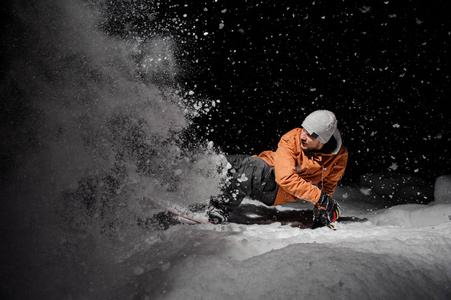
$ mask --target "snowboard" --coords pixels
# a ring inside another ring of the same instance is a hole
[[[244,224],[249,225],[256,224],[265,225],[263,224],[279,223],[284,226],[296,227],[302,229],[315,229],[320,227],[324,227],[324,225],[318,221],[314,221],[313,214],[313,210],[305,210],[287,209],[281,210],[274,207],[268,207],[250,204],[242,204],[229,215],[228,223]],[[171,209],[165,208],[160,206],[164,211],[153,216],[155,219],[151,223],[160,225],[161,229],[165,230],[166,229],[173,225],[184,224],[208,224],[209,222],[188,214],[184,214]],[[347,216],[349,217],[340,217],[336,222],[343,223],[365,222],[368,219]]]

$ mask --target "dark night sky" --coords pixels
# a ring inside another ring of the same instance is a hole
[[[257,153],[269,149],[274,149],[281,135],[292,128],[299,126],[306,114],[317,109],[330,109],[336,113],[345,143],[351,154],[347,177],[357,179],[360,174],[368,172],[387,172],[394,162],[399,167],[396,171],[420,175],[432,179],[449,171],[450,121],[445,107],[450,95],[449,60],[449,41],[451,37],[450,15],[446,11],[444,1],[425,2],[405,1],[216,1],[168,1],[160,6],[158,26],[180,42],[179,59],[183,67],[179,78],[189,90],[195,88],[197,96],[221,100],[221,105],[208,115],[198,121],[200,135],[206,135],[227,153]]]

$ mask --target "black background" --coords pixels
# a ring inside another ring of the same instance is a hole
[[[209,99],[219,99],[222,103],[207,116],[197,120],[199,134],[207,137],[227,153],[256,153],[275,148],[281,135],[292,128],[300,126],[305,115],[316,109],[329,109],[336,113],[345,144],[350,153],[347,180],[357,180],[360,174],[368,172],[398,172],[414,174],[432,179],[449,171],[450,122],[449,117],[449,42],[451,35],[450,17],[443,2],[379,1],[236,1],[202,2],[170,1],[158,8],[160,21],[159,25],[180,41],[179,59],[186,71],[179,76],[189,89],[195,87],[196,94]],[[173,26],[161,25],[169,21]],[[390,168],[395,162],[397,170]]]

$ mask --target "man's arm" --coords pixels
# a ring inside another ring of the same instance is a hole
[[[341,156],[340,157],[338,161],[333,166],[331,171],[327,176],[321,183],[320,181],[319,187],[329,195],[332,196],[333,193],[336,187],[338,182],[342,177],[345,171],[347,163],[348,158],[348,154],[346,150],[345,151],[344,149],[337,154]]]
[[[295,149],[296,141],[296,131],[291,131],[282,137],[278,145],[278,148],[275,153],[274,160],[275,178],[279,186],[288,193],[297,198],[308,201],[314,204],[318,201],[321,195],[321,190],[317,187],[301,178],[296,172],[296,155],[299,151],[299,149]]]

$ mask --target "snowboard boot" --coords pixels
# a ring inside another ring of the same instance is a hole
[[[228,222],[229,216],[232,210],[236,207],[235,202],[230,200],[227,196],[223,195],[218,195],[220,196],[211,197],[210,202],[208,209],[207,214],[209,218],[209,222],[216,224],[219,224]]]
[[[214,224],[218,224],[227,223],[229,217],[229,213],[225,210],[220,208],[218,208],[212,205],[211,204],[207,212],[209,222]]]

